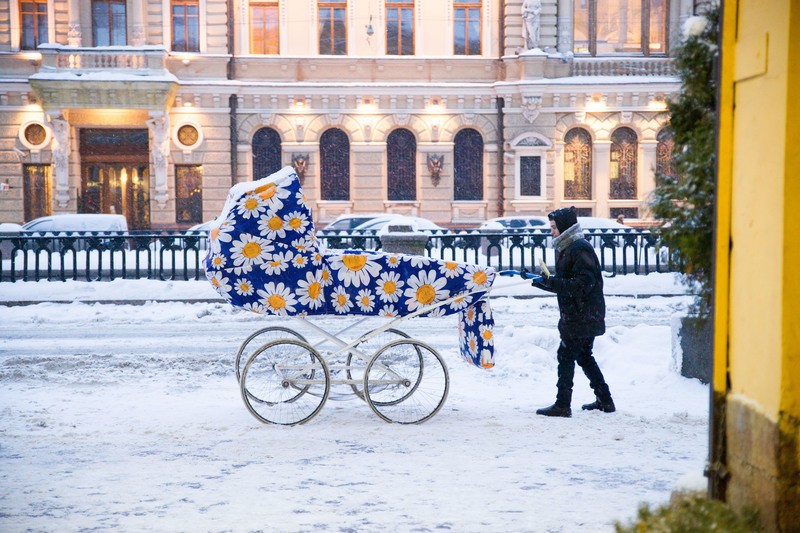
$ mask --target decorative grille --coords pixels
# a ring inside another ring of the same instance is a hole
[[[454,159],[454,200],[471,201],[483,199],[483,156],[484,144],[481,134],[473,129],[463,129],[455,136]]]
[[[323,200],[334,201],[340,201],[349,200],[350,195],[349,168],[350,164],[349,149],[349,141],[346,134],[342,130],[333,128],[324,132],[320,138],[321,191]]]
[[[253,159],[253,179],[256,180],[266,177],[273,173],[278,171],[282,167],[281,148],[281,139],[279,133],[275,130],[271,128],[261,128],[255,134],[252,141]]]
[[[635,132],[628,127],[618,128],[611,136],[610,167],[609,173],[610,189],[609,195],[611,199],[635,199],[637,192],[636,180],[637,172],[638,139]]]
[[[410,201],[416,199],[416,141],[413,133],[406,129],[397,129],[390,133],[387,139],[387,150],[388,166],[387,170],[388,182],[388,199],[394,201]]]
[[[565,137],[564,160],[564,199],[589,200],[592,196],[592,142],[591,135],[585,130],[581,128],[575,128],[566,133]]]

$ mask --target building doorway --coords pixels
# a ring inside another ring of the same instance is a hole
[[[149,156],[148,129],[129,130],[125,129],[80,129],[80,146],[82,186],[78,212],[87,213],[113,213],[125,215],[129,229],[150,229],[149,178]]]

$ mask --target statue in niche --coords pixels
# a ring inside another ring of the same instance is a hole
[[[525,44],[527,50],[532,50],[539,49],[540,33],[541,0],[523,0],[522,8],[523,30],[523,37]]]
[[[293,154],[291,163],[302,185],[305,178],[306,173],[308,169],[309,155],[307,154]]]
[[[444,154],[429,154],[427,157],[427,168],[431,175],[433,185],[437,186],[439,182],[441,177],[441,173],[444,161]]]

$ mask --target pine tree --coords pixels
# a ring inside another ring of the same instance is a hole
[[[656,186],[651,208],[660,225],[658,230],[664,244],[674,251],[682,270],[684,283],[691,288],[696,297],[691,312],[701,317],[709,316],[712,297],[712,274],[714,211],[715,200],[717,85],[715,69],[719,53],[718,42],[720,15],[719,5],[710,5],[705,8],[701,15],[687,20],[684,26],[684,41],[678,48],[674,56],[674,65],[683,84],[679,94],[668,102],[669,126],[673,136],[672,172],[656,174]]]

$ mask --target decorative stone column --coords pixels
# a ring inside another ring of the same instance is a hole
[[[132,28],[129,45],[136,47],[140,47],[146,45],[146,40],[145,9],[146,2],[142,1],[133,3],[133,9],[131,10]]]
[[[610,156],[611,140],[595,140],[593,144],[593,176],[594,194],[596,201],[596,209],[595,216],[600,217],[607,217],[609,214],[609,203],[608,205],[610,190],[609,178],[610,172]]]
[[[55,116],[48,114],[47,119],[51,126],[53,133],[53,137],[51,143],[51,149],[55,171],[55,180],[56,184],[55,195],[55,199],[57,206],[62,208],[67,206],[69,201],[69,176],[68,167],[70,147],[69,129],[70,129],[69,123],[60,115]]]
[[[641,166],[638,196],[642,203],[641,212],[639,214],[639,218],[649,217],[649,213],[644,212],[647,208],[647,202],[645,200],[650,197],[651,193],[655,190],[656,182],[657,150],[658,140],[641,140],[640,144],[642,151]]]
[[[68,27],[67,44],[71,47],[80,47],[82,43],[80,16],[80,0],[69,0],[68,7]]]
[[[168,114],[164,113],[165,114],[151,115],[152,119],[145,121],[151,133],[151,151],[153,158],[155,200],[159,208],[164,208],[169,198],[167,183],[167,171],[168,157],[170,150],[170,140],[169,131],[170,123]]]
[[[559,53],[564,54],[571,53],[573,45],[573,4],[572,0],[558,0],[558,8],[557,49]]]

